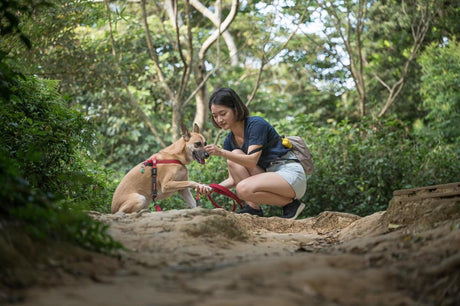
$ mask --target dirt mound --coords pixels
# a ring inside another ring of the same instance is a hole
[[[451,183],[453,184],[438,185],[434,186],[395,191],[393,199],[390,201],[385,218],[384,222],[400,225],[414,225],[420,228],[426,227],[427,228],[434,226],[439,222],[447,220],[460,219],[460,183]]]
[[[337,212],[324,212],[316,217],[293,221],[274,217],[264,218],[247,215],[236,215],[220,209],[207,210],[202,208],[133,214],[102,214],[91,212],[92,217],[110,225],[110,234],[125,245],[126,250],[120,253],[117,265],[109,269],[90,271],[87,266],[76,266],[72,279],[64,277],[62,286],[39,286],[28,290],[25,305],[125,305],[129,304],[168,305],[439,305],[455,305],[460,303],[460,257],[458,253],[460,239],[459,196],[423,198],[406,205],[397,193],[386,211],[363,217]],[[101,262],[93,258],[96,265]],[[73,266],[68,262],[66,269]]]

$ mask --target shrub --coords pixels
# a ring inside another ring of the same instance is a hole
[[[363,118],[362,122],[354,123],[345,121],[326,127],[315,128],[304,124],[305,130],[305,138],[310,145],[315,165],[315,172],[309,177],[307,191],[304,200],[307,204],[307,208],[302,216],[312,216],[326,210],[347,212],[363,216],[386,209],[394,190],[459,181],[459,149],[454,146],[443,143],[434,143],[429,139],[412,135],[405,124],[394,118],[381,119],[377,121],[370,118]]]
[[[66,107],[64,98],[56,92],[56,82],[30,78],[16,80],[9,85],[11,96],[3,98],[0,108],[0,119],[4,127],[0,132],[0,162],[1,176],[0,201],[0,217],[10,223],[14,220],[23,225],[29,234],[38,239],[56,239],[73,242],[87,248],[99,250],[111,250],[121,247],[115,242],[106,234],[106,227],[92,220],[82,213],[82,209],[95,208],[106,202],[105,184],[98,175],[105,172],[92,164],[87,151],[91,145],[92,137],[88,122],[78,113]]]
[[[409,126],[394,117],[383,119],[362,118],[360,122],[343,121],[338,123],[331,121],[329,125],[317,127],[311,124],[308,116],[300,115],[290,122],[279,122],[276,127],[279,132],[288,135],[296,135],[303,136],[312,153],[316,170],[308,177],[307,191],[302,200],[308,205],[300,217],[314,216],[324,211],[337,211],[346,212],[362,216],[386,209],[394,190],[460,181],[460,158],[459,160],[460,148],[452,144],[435,141],[430,137],[411,133]],[[228,176],[224,159],[212,156],[204,167],[193,162],[189,167],[190,179],[205,183],[219,183]],[[176,195],[159,203],[163,209],[186,208],[185,202]],[[228,210],[232,208],[232,201],[224,196],[213,194],[213,198]],[[278,206],[263,206],[265,216],[278,216],[282,213]],[[208,199],[202,197],[202,206],[210,209],[214,208]]]
[[[425,119],[428,128],[424,129],[424,133],[430,134],[434,137],[439,137],[454,144],[460,137],[460,98],[460,43],[454,40],[441,47],[436,44],[431,45],[424,51],[419,61],[423,71],[421,87],[420,91],[424,99],[423,104],[424,108],[428,113]]]

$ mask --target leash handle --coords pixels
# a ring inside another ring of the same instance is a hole
[[[238,203],[242,209],[243,205],[241,199],[239,199],[237,195],[225,187],[221,185],[217,184],[209,184],[209,185],[213,190],[213,191],[233,199],[233,207],[232,211],[233,213],[236,209],[236,203]],[[223,208],[215,202],[209,194],[208,197],[212,204],[217,208]]]

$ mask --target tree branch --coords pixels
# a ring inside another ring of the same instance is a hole
[[[197,0],[190,0],[190,4],[198,11],[206,17],[219,29],[221,25],[221,18],[219,14],[215,14],[201,3]],[[234,66],[238,65],[237,48],[232,35],[227,31],[223,31],[222,35],[229,51],[230,56],[231,60],[231,65]]]
[[[382,84],[386,87],[389,92],[389,95],[383,107],[379,113],[377,117],[381,117],[385,114],[396,99],[403,87],[411,64],[420,48],[429,29],[433,15],[430,12],[430,8],[428,2],[425,7],[420,9],[421,13],[420,19],[417,23],[417,27],[414,27],[414,22],[411,23],[411,32],[414,40],[411,53],[409,55],[404,65],[403,71],[399,80],[390,88],[390,86],[386,84],[379,78],[374,74],[377,79]],[[405,8],[405,4],[404,0],[402,2],[402,11],[406,17],[410,18]]]
[[[205,54],[212,44],[217,40],[220,35],[226,31],[235,17],[237,13],[239,4],[239,0],[232,0],[231,10],[230,11],[225,20],[219,26],[217,31],[213,32],[203,44],[199,52],[199,59],[203,59]]]
[[[145,7],[146,0],[141,0],[142,16],[144,27],[147,43],[148,48],[150,56],[154,63],[158,77],[163,88],[172,101],[176,98],[173,92],[169,87],[166,81],[165,77],[161,68],[159,64],[158,56],[154,48],[153,44],[151,40],[149,26],[147,20],[146,5]]]
[[[147,125],[152,133],[154,134],[162,147],[165,147],[165,144],[150,119],[142,109],[141,107],[130,91],[128,85],[122,77],[118,76],[119,80],[123,85],[128,95],[130,104],[131,104]],[[114,56],[116,62],[121,66],[120,59],[117,55],[115,43],[111,21],[111,15],[108,0],[104,0],[108,16],[109,21],[110,41],[111,41],[112,53]]]

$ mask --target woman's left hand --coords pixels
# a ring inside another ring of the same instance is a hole
[[[197,187],[196,188],[198,193],[201,194],[207,195],[211,194],[213,190],[212,189],[210,186],[203,184],[199,183]]]

